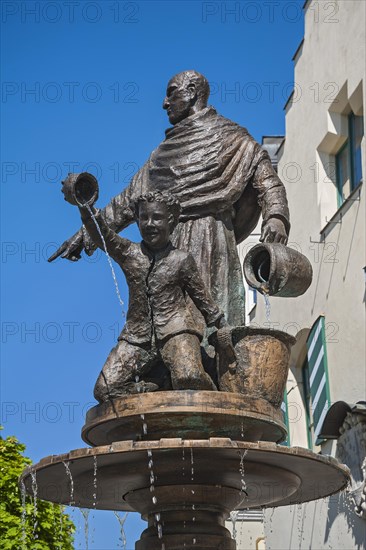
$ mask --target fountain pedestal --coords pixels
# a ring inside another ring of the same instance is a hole
[[[225,526],[225,522],[228,518],[232,509],[239,505],[242,499],[240,493],[234,489],[218,486],[192,484],[188,486],[176,485],[164,487],[157,487],[154,492],[157,502],[151,507],[151,493],[148,488],[133,492],[125,498],[148,522],[148,528],[144,530],[136,546],[136,550],[161,550],[163,542],[166,549],[176,550],[184,548],[194,548],[198,550],[217,548],[228,550],[236,550],[236,545],[229,531]],[[156,528],[159,522],[160,527]]]
[[[126,395],[94,407],[88,411],[82,437],[92,448],[79,449],[63,455],[48,457],[25,471],[22,478],[28,492],[32,492],[32,477],[37,479],[39,497],[45,500],[87,508],[121,511],[138,511],[148,524],[136,546],[136,550],[179,550],[183,548],[235,550],[237,545],[224,525],[231,511],[262,507],[275,507],[304,502],[328,496],[346,487],[348,480],[348,469],[330,457],[319,456],[305,449],[277,446],[287,435],[280,408],[287,378],[290,348],[294,341],[292,337],[278,331],[245,327],[231,327],[218,334],[220,391],[179,390]]]
[[[231,510],[289,505],[325,497],[345,488],[349,478],[348,469],[333,458],[319,455],[302,448],[290,448],[268,442],[256,442],[234,441],[228,438],[215,438],[195,440],[186,440],[169,438],[152,441],[122,441],[108,445],[76,450],[66,454],[47,457],[24,471],[22,478],[28,492],[32,493],[31,472],[36,475],[39,499],[80,507],[110,510],[139,511],[148,522],[148,526],[137,543],[136,550],[161,550],[164,544],[165,550],[182,549],[186,541],[186,548],[222,548],[235,550],[235,543],[223,525]],[[67,469],[71,472],[73,483],[72,490]],[[97,465],[97,475],[95,484],[95,465]],[[153,470],[153,484],[150,478]],[[154,464],[149,467],[150,459]]]
[[[331,457],[320,456],[306,449],[278,445],[287,435],[280,408],[288,371],[289,349],[293,342],[291,337],[277,331],[236,327],[221,340],[219,363],[222,389],[228,388],[232,391],[199,391],[195,390],[165,391],[127,395],[104,403],[89,410],[82,432],[83,441],[93,446],[60,455],[47,457],[23,472],[22,479],[28,492],[32,493],[32,479],[36,477],[39,499],[86,508],[121,511],[137,511],[149,523],[136,544],[136,550],[179,550],[183,548],[235,550],[237,545],[224,525],[231,511],[263,507],[274,507],[300,503],[328,496],[346,487],[349,477],[347,468]]]

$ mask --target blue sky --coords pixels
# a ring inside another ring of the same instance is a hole
[[[79,435],[85,410],[94,404],[92,396],[95,380],[122,326],[123,320],[107,261],[101,253],[73,264],[61,259],[49,265],[46,260],[59,244],[77,230],[80,224],[77,210],[64,202],[60,190],[60,180],[70,171],[90,171],[98,177],[101,190],[98,206],[102,206],[125,187],[132,175],[164,137],[168,121],[161,107],[168,79],[177,72],[193,68],[205,74],[213,88],[210,103],[222,114],[244,126],[260,141],[262,136],[284,134],[285,126],[283,107],[293,84],[293,55],[303,36],[302,1],[188,2],[121,2],[105,0],[101,2],[2,2],[2,217],[2,354],[1,373],[3,434],[16,436],[27,445],[27,454],[34,460],[84,446]],[[96,512],[91,520],[89,549],[114,550],[118,543],[118,523],[113,514]],[[128,550],[132,549],[144,524],[132,514],[126,524]],[[134,226],[123,233],[134,241],[140,238]],[[127,302],[126,284],[116,269],[122,295]],[[85,548],[82,529],[78,533],[75,548]]]

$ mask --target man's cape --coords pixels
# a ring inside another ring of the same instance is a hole
[[[169,191],[177,196],[182,206],[181,221],[201,219],[210,216],[217,219],[230,216],[230,223],[234,231],[236,243],[243,241],[254,229],[262,212],[264,222],[273,217],[281,218],[289,231],[289,215],[285,190],[271,164],[268,154],[250,135],[246,129],[217,114],[214,108],[208,107],[182,121],[166,131],[166,138],[152,153],[150,157],[121,194],[113,198],[103,211],[109,225],[117,232],[121,230],[134,220],[134,213],[130,203],[140,195],[152,191]]]
[[[151,155],[147,162],[131,183],[132,190],[143,192],[150,190],[170,191],[179,198],[182,208],[181,221],[209,216],[219,216],[224,212],[232,212],[236,241],[240,242],[248,236],[257,224],[261,211],[258,199],[258,192],[251,184],[251,180],[260,161],[269,156],[249,134],[246,129],[217,114],[214,108],[208,107],[182,121],[166,131],[166,138]]]

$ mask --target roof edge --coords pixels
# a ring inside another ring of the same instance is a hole
[[[297,48],[292,58],[292,61],[296,61],[296,59],[304,43],[304,39],[303,37]]]

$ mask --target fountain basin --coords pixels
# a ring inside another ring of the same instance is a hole
[[[224,438],[212,438],[204,440],[184,440],[177,438],[157,441],[125,441],[103,446],[75,450],[61,455],[53,455],[26,469],[21,476],[28,493],[32,494],[32,474],[36,476],[39,499],[86,508],[112,510],[138,511],[149,524],[136,544],[136,550],[161,550],[163,542],[168,550],[180,550],[184,545],[199,550],[216,548],[235,550],[236,546],[224,524],[231,511],[250,508],[283,506],[326,497],[345,488],[349,479],[348,468],[332,457],[322,456],[301,448],[289,448],[266,442],[239,442]],[[159,523],[163,533],[157,528]]]
[[[132,511],[138,509],[144,514],[148,513],[147,502],[143,499],[139,507],[131,498],[132,493],[150,487],[147,451],[151,451],[154,464],[155,489],[171,486],[181,486],[186,488],[186,500],[189,504],[196,498],[190,495],[189,487],[193,484],[208,487],[221,486],[237,492],[239,501],[234,504],[236,509],[271,506],[283,506],[325,497],[344,489],[348,482],[348,468],[332,457],[319,455],[300,447],[287,447],[267,442],[240,442],[222,438],[212,438],[208,440],[184,440],[176,438],[157,441],[132,441],[116,442],[111,445],[80,449],[59,455],[52,455],[27,468],[22,475],[27,491],[32,494],[31,471],[36,473],[39,499],[70,505],[70,485],[65,463],[69,466],[74,481],[73,505],[80,507]],[[93,499],[94,456],[97,461],[97,499]],[[242,493],[240,465],[244,453],[244,474],[247,496]],[[190,473],[191,452],[193,457],[194,475]]]

